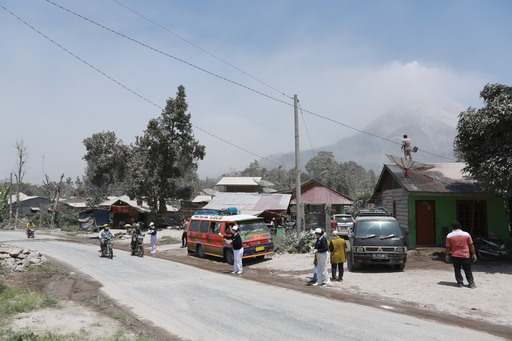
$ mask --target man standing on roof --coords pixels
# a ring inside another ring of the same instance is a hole
[[[244,251],[243,246],[243,241],[240,235],[239,227],[236,225],[231,228],[234,233],[235,234],[224,236],[219,232],[219,235],[223,236],[226,239],[232,240],[233,255],[234,255],[233,269],[232,273],[236,273],[237,275],[241,275],[243,270],[242,259]]]
[[[151,242],[152,248],[151,253],[154,254],[156,253],[156,249],[157,231],[154,223],[152,222],[150,222],[148,232],[151,236]]]
[[[472,239],[470,234],[461,230],[461,225],[458,221],[454,221],[452,224],[453,231],[447,235],[446,242],[446,261],[450,262],[450,253],[454,268],[456,280],[459,287],[463,287],[463,278],[461,272],[461,267],[464,271],[468,282],[468,287],[472,289],[476,287],[475,285],[471,267],[471,261],[476,262],[477,258]]]
[[[404,153],[404,158],[407,159],[412,160],[412,149],[411,144],[412,142],[410,138],[405,134],[403,137],[401,149]]]

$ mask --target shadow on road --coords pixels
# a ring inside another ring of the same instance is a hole
[[[453,287],[458,287],[457,283],[455,282],[451,282],[441,281],[436,284],[446,286]]]

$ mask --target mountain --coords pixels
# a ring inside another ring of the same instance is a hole
[[[316,151],[333,151],[337,162],[354,161],[366,168],[375,170],[378,175],[383,165],[381,164],[390,162],[384,154],[402,155],[400,148],[402,136],[406,133],[412,140],[412,144],[421,150],[413,154],[413,159],[422,162],[440,163],[452,161],[431,155],[421,151],[427,151],[454,160],[453,149],[453,142],[456,135],[456,129],[452,125],[455,121],[456,114],[460,111],[452,107],[448,109],[439,106],[427,105],[408,105],[397,107],[383,114],[362,130],[391,140],[397,144],[359,132],[352,136],[341,139],[333,144],[317,148]],[[294,168],[294,152],[269,155],[269,159],[275,160],[290,168]],[[314,156],[311,150],[303,150],[301,154],[301,168]],[[260,164],[268,168],[274,168],[271,164],[262,160]]]

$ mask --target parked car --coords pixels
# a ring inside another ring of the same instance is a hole
[[[380,212],[374,216],[365,214],[361,216],[356,217],[353,228],[353,232],[349,233],[350,247],[348,254],[347,264],[349,271],[354,271],[359,269],[362,265],[369,264],[382,264],[389,265],[397,270],[401,271],[404,269],[407,259],[407,243],[406,232],[400,225],[396,219]]]
[[[354,224],[354,220],[351,214],[335,214],[333,215],[337,223],[337,227],[338,235],[346,237],[352,230]]]

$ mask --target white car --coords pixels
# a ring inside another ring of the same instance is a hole
[[[354,220],[352,216],[349,214],[335,214],[333,215],[337,223],[337,227],[338,235],[343,236],[348,236],[348,235],[352,230],[354,224]]]

